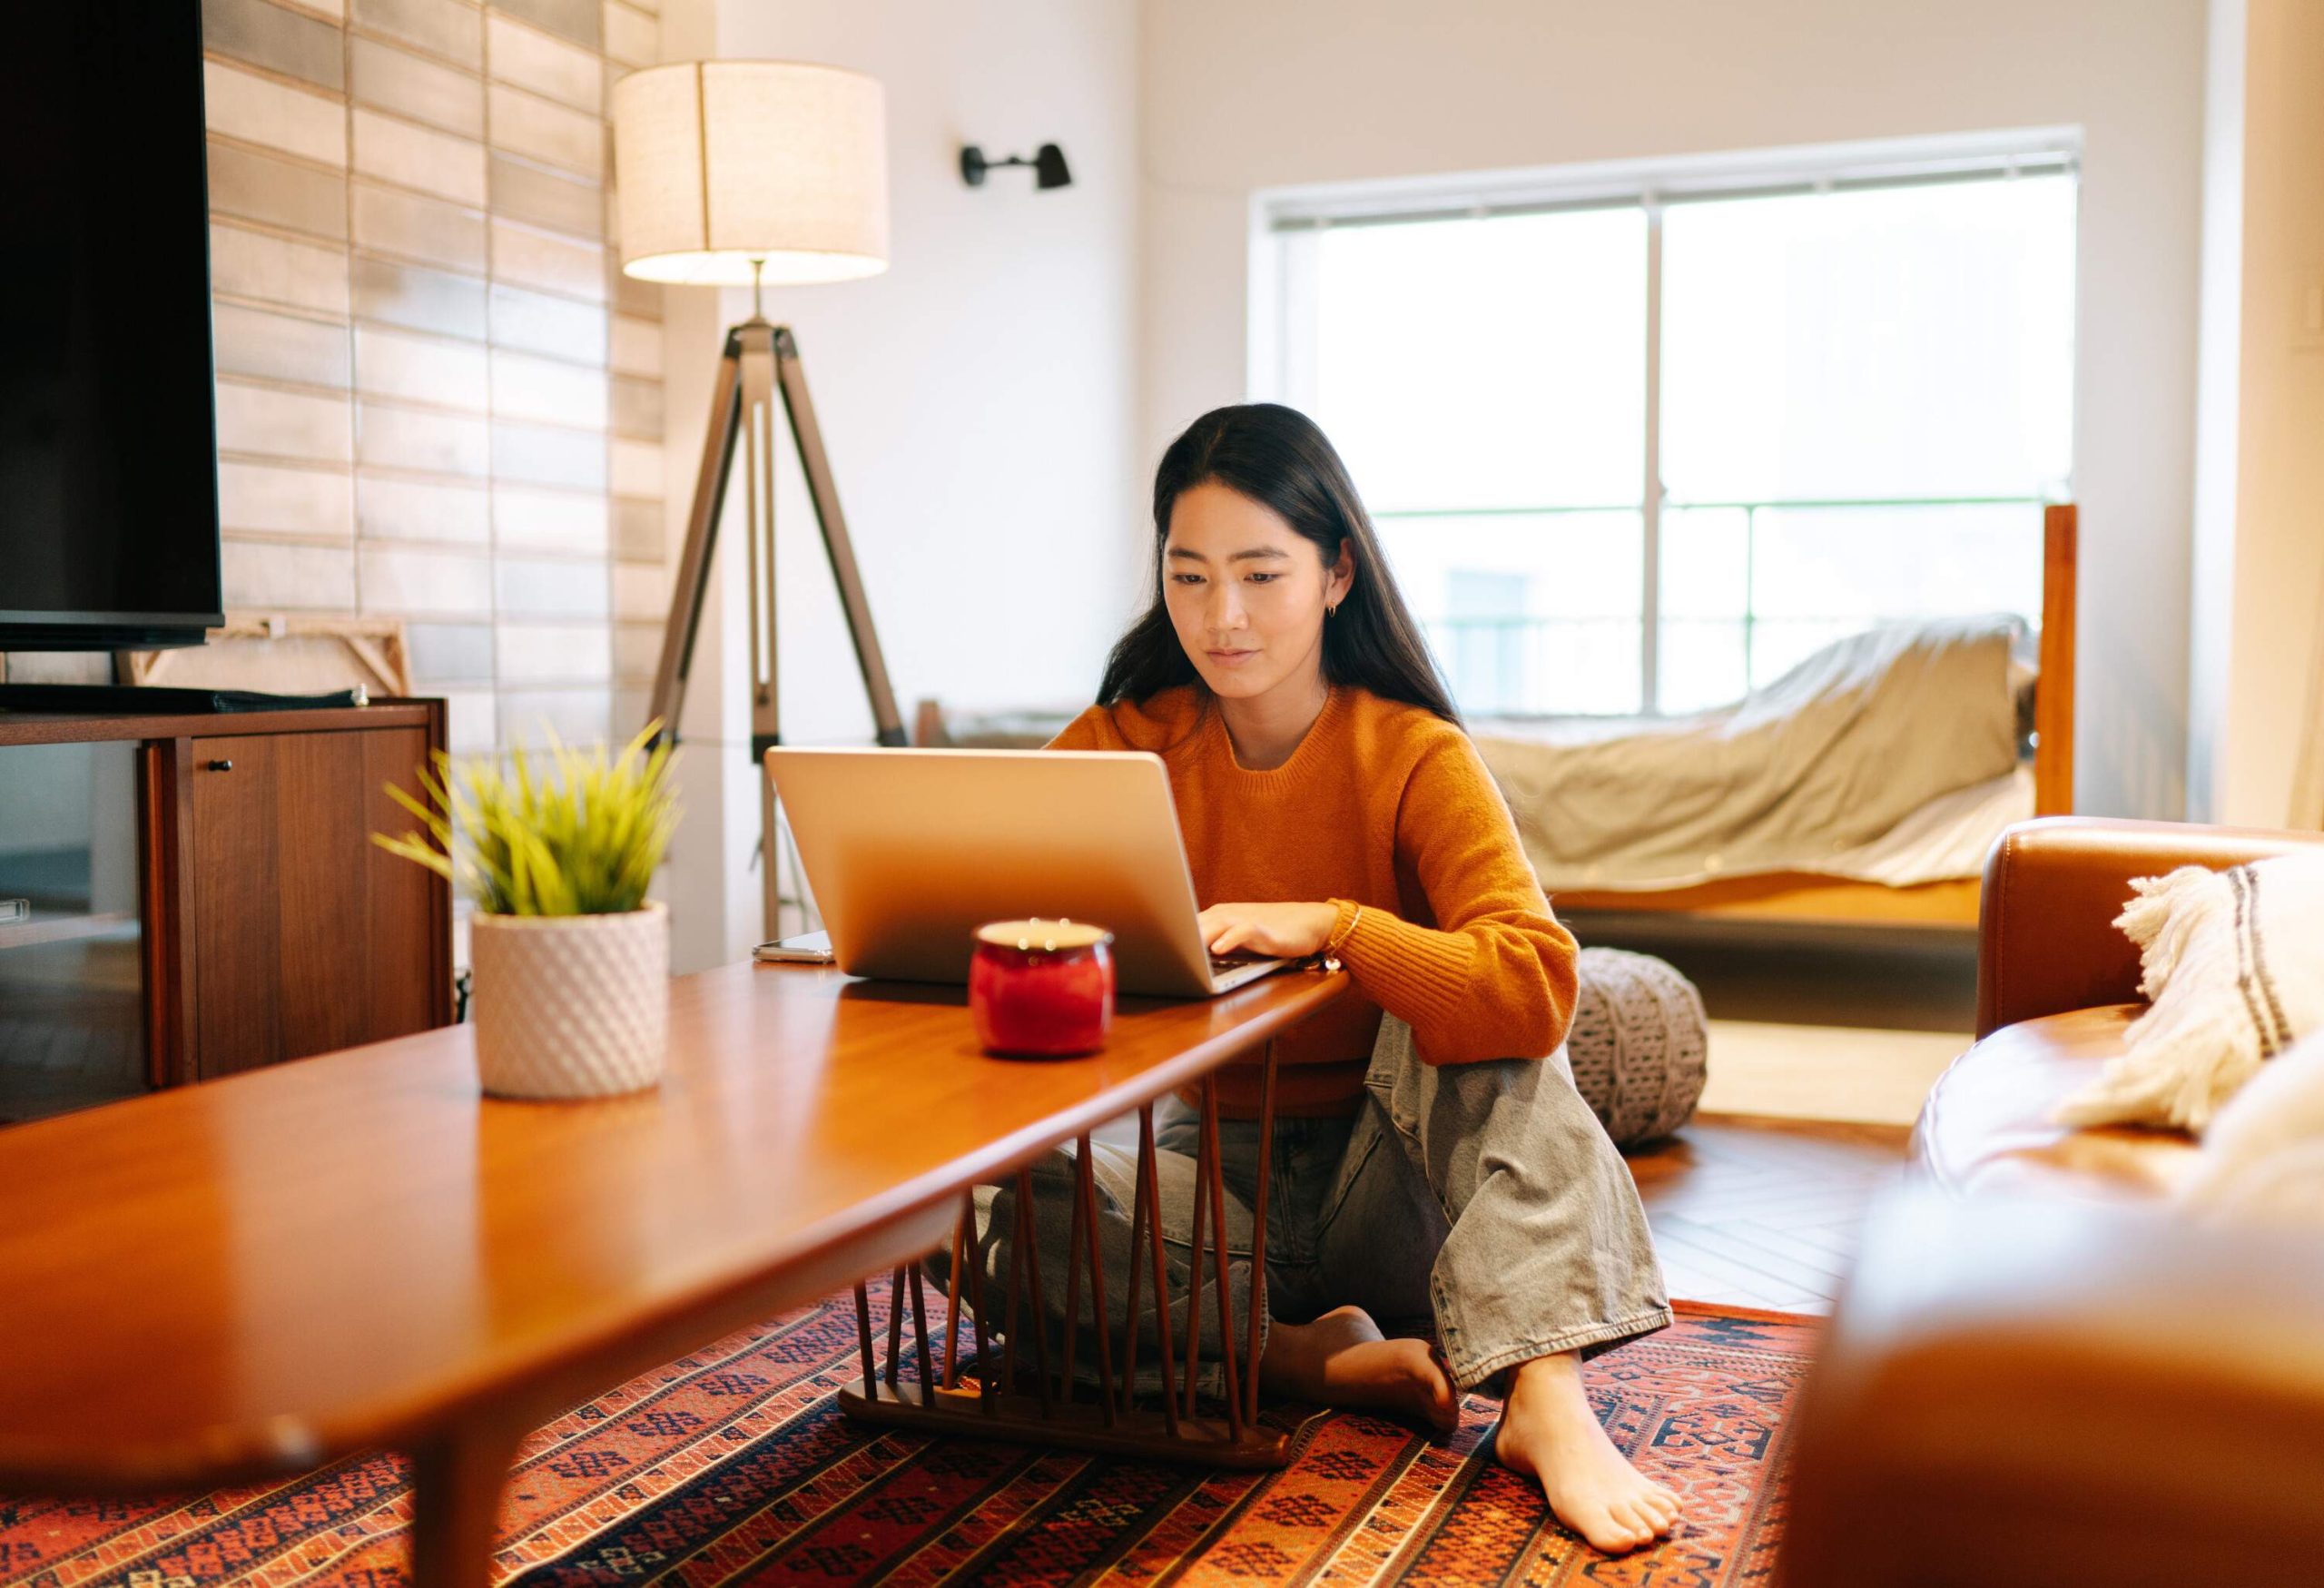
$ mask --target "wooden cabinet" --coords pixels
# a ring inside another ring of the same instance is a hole
[[[410,786],[414,769],[426,765],[430,742],[419,727],[210,738],[194,745],[192,759],[194,1072],[202,1079],[422,1030],[437,1023],[432,962],[442,947],[428,926],[442,889],[430,873],[371,843],[374,830],[405,831],[410,821],[383,793],[390,780]]]
[[[385,793],[390,782],[408,787],[445,739],[442,702],[389,701],[360,708],[192,717],[72,718],[0,714],[0,745],[74,740],[136,740],[140,748],[141,896],[148,1080],[156,1086],[205,1080],[451,1022],[450,898],[442,878],[372,843],[374,832],[404,833],[414,823]]]

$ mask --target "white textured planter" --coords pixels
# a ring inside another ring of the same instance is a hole
[[[662,1075],[666,1050],[669,955],[666,909],[656,902],[641,910],[619,914],[528,918],[478,912],[471,917],[472,1004],[479,1080],[486,1093],[517,1098],[586,1098],[626,1093],[655,1085]]]

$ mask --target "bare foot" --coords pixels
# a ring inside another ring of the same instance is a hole
[[[1260,1365],[1263,1387],[1273,1393],[1330,1406],[1379,1409],[1423,1425],[1443,1436],[1459,1427],[1460,1404],[1450,1381],[1423,1339],[1385,1339],[1369,1315],[1358,1307],[1339,1307],[1305,1326],[1271,1322]]]
[[[1578,1354],[1570,1352],[1534,1359],[1515,1369],[1496,1438],[1498,1458],[1512,1471],[1536,1478],[1558,1518],[1598,1549],[1612,1554],[1638,1548],[1670,1533],[1679,1514],[1677,1495],[1637,1472],[1611,1443],[1590,1407],[1583,1389]]]

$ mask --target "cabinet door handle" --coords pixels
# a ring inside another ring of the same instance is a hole
[[[231,771],[233,764],[231,759],[212,759],[205,763],[205,768],[212,771],[222,772]]]

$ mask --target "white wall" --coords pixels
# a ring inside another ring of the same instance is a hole
[[[675,0],[664,11],[664,57],[787,58],[827,62],[872,74],[885,86],[892,236],[890,270],[864,282],[769,291],[767,315],[794,329],[889,669],[906,720],[922,695],[972,707],[1091,697],[1106,651],[1136,605],[1145,460],[1134,456],[1137,190],[1134,0],[1013,0],[1007,5],[942,5],[900,0]],[[705,635],[688,708],[688,813],[670,882],[681,970],[734,957],[756,939],[757,881],[745,868],[756,823],[742,676],[738,496],[718,570],[724,637]],[[873,725],[788,438],[778,465],[780,667],[785,742],[869,742]],[[748,291],[670,290],[665,360],[674,554],[694,472],[718,328],[749,313]],[[958,175],[959,146],[1029,154],[1043,141],[1062,144],[1074,185],[1036,193],[1029,170],[999,171],[973,191]]]
[[[2083,538],[2077,801],[2083,811],[2177,816],[2184,805],[2190,547],[2205,15],[2202,0],[1768,0],[1744,6],[1698,0],[1457,0],[1428,7],[1367,0],[1149,0],[1140,8],[1139,100],[1145,182],[1139,456],[1149,458],[1201,409],[1244,396],[1247,213],[1252,191],[1279,185],[2068,123],[2083,129],[2075,451]]]
[[[2190,814],[2245,826],[2314,825],[2324,789],[2306,788],[2295,810],[2299,760],[2324,711],[2324,10],[2310,0],[2215,0],[2212,15],[2202,291],[2203,342],[2194,571]]]

